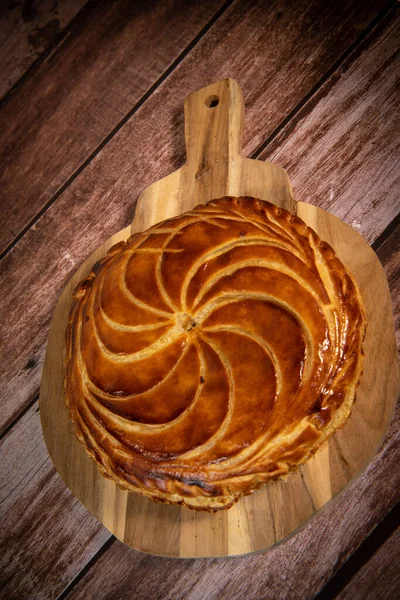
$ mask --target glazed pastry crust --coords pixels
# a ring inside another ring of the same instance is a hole
[[[307,460],[336,429],[343,426],[349,416],[362,370],[363,355],[362,348],[366,323],[360,290],[331,247],[299,218],[273,204],[255,199],[226,197],[198,206],[178,217],[166,220],[113,247],[74,291],[66,335],[66,400],[78,437],[103,474],[124,488],[159,501],[184,505],[197,510],[227,509],[240,497],[298,467]]]

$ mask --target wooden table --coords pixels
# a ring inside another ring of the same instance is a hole
[[[140,190],[183,164],[183,98],[192,91],[227,75],[239,80],[246,102],[245,156],[277,162],[288,170],[296,198],[322,207],[349,223],[371,243],[385,267],[391,289],[397,334],[400,342],[399,223],[399,124],[398,100],[400,4],[376,0],[322,1],[165,1],[151,2],[60,0],[56,2],[14,2],[0,13],[1,85],[0,129],[1,263],[1,328],[0,495],[0,597],[8,599],[139,599],[235,600],[331,598],[390,599],[399,595],[400,409],[396,410],[383,447],[363,475],[339,498],[295,536],[272,550],[243,558],[186,560],[156,558],[136,552],[116,540],[70,493],[54,469],[45,448],[38,413],[38,393],[50,318],[59,294],[77,267],[104,240],[131,221]]]

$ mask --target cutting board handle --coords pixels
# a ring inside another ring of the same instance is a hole
[[[207,86],[187,96],[184,103],[185,123],[185,136],[187,159],[182,167],[146,188],[139,196],[132,231],[145,230],[153,223],[182,213],[198,204],[226,196],[248,196],[270,201],[295,213],[296,207],[288,177],[284,169],[275,164],[243,157],[241,153],[242,146],[245,112],[241,89],[235,80],[228,78]]]
[[[194,171],[194,177],[198,180],[210,171],[225,171],[227,176],[231,165],[241,153],[244,123],[244,103],[241,90],[237,82],[230,78],[228,78],[214,83],[191,94],[185,100],[184,108],[185,114],[185,133],[187,160],[186,167]]]

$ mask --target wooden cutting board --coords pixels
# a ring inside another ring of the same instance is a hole
[[[52,319],[40,393],[40,413],[45,440],[53,463],[66,484],[87,508],[120,540],[138,550],[152,554],[174,557],[199,557],[237,555],[263,550],[293,534],[357,477],[374,457],[382,442],[396,402],[399,386],[399,372],[389,291],[384,271],[376,255],[361,236],[337,218],[314,206],[294,201],[286,172],[277,165],[244,158],[240,155],[244,121],[244,106],[240,88],[235,81],[226,78],[192,94],[185,99],[185,130],[187,161],[182,168],[147,188],[140,196],[133,224],[113,236],[92,254],[75,274],[62,293]],[[166,218],[180,214],[196,205],[225,195],[259,197],[295,212],[325,240],[332,245],[339,257],[355,276],[362,292],[367,314],[364,372],[350,420],[299,471],[270,484],[243,498],[230,509],[211,514],[192,511],[183,507],[164,505],[122,490],[101,475],[77,439],[65,404],[63,387],[65,346],[64,339],[72,292],[77,283],[88,274],[94,264],[114,244]]]

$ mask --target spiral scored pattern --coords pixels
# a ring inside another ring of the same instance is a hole
[[[67,333],[66,390],[67,402],[80,440],[103,472],[121,486],[159,500],[205,510],[229,507],[239,496],[303,463],[335,429],[343,425],[350,413],[362,367],[362,343],[365,331],[365,317],[358,288],[331,248],[299,218],[267,202],[249,198],[221,198],[157,225],[113,247],[74,292]]]

